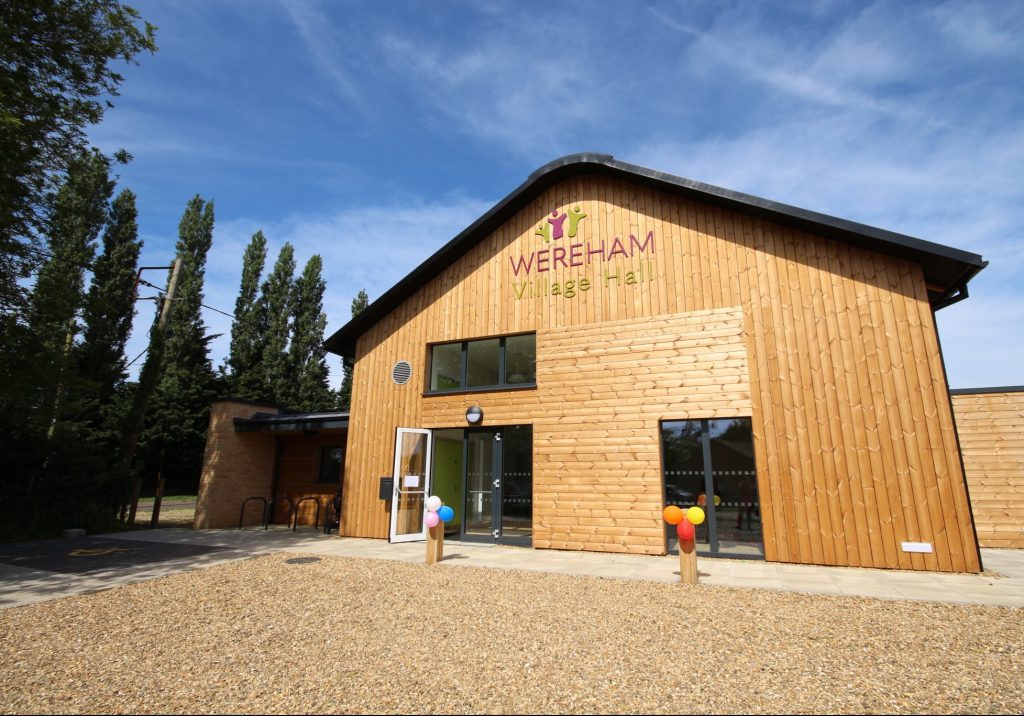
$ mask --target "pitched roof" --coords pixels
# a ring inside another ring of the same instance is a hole
[[[596,174],[630,181],[665,192],[763,219],[799,230],[912,261],[923,267],[932,306],[936,310],[967,297],[967,282],[988,264],[980,255],[885,230],[695,181],[616,160],[610,154],[582,153],[559,158],[537,169],[524,182],[325,341],[326,350],[345,356],[354,355],[357,338],[504,223],[542,192],[559,181],[583,174]]]

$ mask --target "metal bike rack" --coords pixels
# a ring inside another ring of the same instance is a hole
[[[296,531],[297,525],[298,510],[302,503],[309,501],[313,501],[316,505],[316,515],[313,525],[315,529],[319,525],[320,511],[321,506],[318,498],[314,497],[305,497],[296,502],[292,512],[292,528],[294,533]]]
[[[336,517],[337,517],[334,501],[332,500],[327,503],[325,511],[325,516],[323,526],[323,534],[330,534]],[[340,519],[339,521],[339,535],[340,533]]]
[[[267,530],[272,518],[274,503],[281,501],[288,501],[289,513],[293,512],[293,503],[290,497],[282,496],[271,499],[267,505],[264,520],[264,529]]]
[[[266,516],[267,506],[267,499],[259,496],[252,497],[248,497],[243,501],[240,513],[239,529],[243,529],[244,512],[248,502],[254,500],[259,500],[263,502],[263,511],[261,517],[264,521]]]

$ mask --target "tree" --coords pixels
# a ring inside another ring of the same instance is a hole
[[[340,410],[347,412],[350,408],[352,391],[352,376],[354,368],[354,362],[352,358],[348,357],[343,357],[342,361],[343,373],[343,378],[339,393],[338,401]],[[360,290],[355,299],[353,299],[351,306],[351,315],[353,319],[362,312],[369,304],[368,296],[365,290]]]
[[[334,401],[329,387],[327,366],[323,344],[327,319],[323,309],[323,297],[325,286],[322,276],[322,258],[315,254],[308,261],[294,288],[292,333],[289,351],[291,368],[295,377],[294,388],[290,401],[293,407],[306,411],[321,411],[330,409]]]
[[[39,257],[34,237],[45,230],[50,200],[65,171],[87,148],[86,128],[101,121],[110,98],[117,95],[122,76],[112,70],[113,60],[132,62],[141,51],[155,52],[154,27],[141,19],[137,11],[114,0],[1,0],[0,5],[0,315],[4,338],[25,305],[24,294],[18,282],[31,274]]]
[[[265,236],[258,230],[252,237],[244,255],[240,292],[235,304],[234,319],[232,324],[230,350],[226,365],[232,370],[228,380],[229,391],[235,397],[257,400],[266,399],[265,376],[261,370],[264,347],[266,339],[266,316],[262,302],[258,300],[258,291],[267,253]]]
[[[207,254],[211,246],[214,222],[214,206],[197,195],[188,204],[179,225],[178,255],[182,260],[181,273],[164,346],[160,376],[147,415],[139,446],[143,477],[147,478],[161,472],[170,483],[184,489],[196,489],[202,462],[214,376],[209,356],[209,343],[215,336],[208,335],[201,311],[204,298],[203,288]]]
[[[103,237],[103,252],[95,263],[90,290],[85,300],[83,319],[85,325],[84,339],[78,351],[78,364],[81,377],[96,384],[97,398],[106,403],[125,378],[126,372],[124,350],[131,330],[134,314],[134,284],[142,242],[138,237],[136,196],[127,188],[119,194],[112,204],[109,223]]]
[[[280,252],[272,273],[263,284],[260,299],[261,309],[266,317],[266,337],[263,359],[263,370],[268,400],[284,404],[294,395],[294,374],[287,350],[290,330],[289,319],[292,312],[294,261],[294,249],[290,243],[285,243]]]
[[[116,396],[126,377],[126,359],[124,353],[135,313],[134,302],[135,279],[142,242],[138,237],[135,195],[127,189],[119,194],[111,206],[109,223],[103,235],[103,252],[95,262],[91,285],[83,308],[84,339],[75,352],[78,377],[76,404],[72,411],[88,431],[87,438],[94,448],[111,455],[117,450],[125,402]]]
[[[84,303],[84,275],[95,254],[95,242],[108,218],[108,203],[115,184],[109,177],[109,161],[95,150],[81,155],[74,160],[69,168],[66,181],[57,192],[47,229],[49,258],[40,271],[31,296],[29,318],[29,337],[32,345],[23,349],[23,359],[30,361],[23,371],[23,381],[37,390],[39,404],[35,414],[49,425],[56,419],[67,363],[78,328],[77,315]]]

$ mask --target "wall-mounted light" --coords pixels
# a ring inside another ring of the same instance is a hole
[[[483,419],[483,410],[478,406],[472,406],[467,409],[465,416],[468,423],[473,424],[480,424]]]

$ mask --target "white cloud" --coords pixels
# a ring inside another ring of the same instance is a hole
[[[605,100],[614,93],[613,78],[603,77],[603,93],[591,91],[598,84],[584,47],[550,42],[540,51],[536,34],[510,38],[482,37],[471,45],[454,47],[437,42],[416,41],[399,35],[386,35],[381,40],[381,47],[393,70],[404,77],[406,90],[418,102],[464,133],[500,143],[518,152],[552,154],[567,133],[593,126],[606,112]]]
[[[348,63],[342,45],[331,30],[331,20],[320,8],[317,3],[304,0],[282,0],[283,5],[308,51],[311,60],[319,72],[328,79],[338,94],[359,110],[365,110],[365,102],[359,86],[346,69]]]

